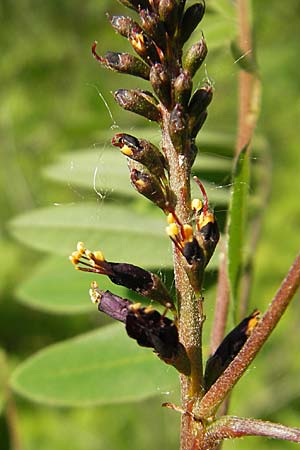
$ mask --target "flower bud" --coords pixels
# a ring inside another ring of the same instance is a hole
[[[158,10],[161,21],[164,23],[168,34],[171,38],[174,35],[178,25],[178,0],[160,0],[159,3]]]
[[[166,162],[164,157],[157,147],[152,144],[146,140],[140,140],[128,134],[122,133],[117,133],[112,140],[112,144],[117,147],[119,147],[122,153],[129,158],[142,164],[148,169],[148,171],[158,177],[159,179],[166,180],[165,174]]]
[[[146,307],[142,307],[140,303],[134,303],[128,300],[113,294],[109,291],[104,292],[99,289],[96,282],[92,282],[90,292],[91,300],[98,305],[98,310],[106,314],[110,317],[125,324],[126,331],[129,337],[135,339],[140,346],[152,348],[159,357],[165,362],[174,366],[177,370],[186,375],[190,375],[190,363],[188,357],[184,348],[179,341],[179,336],[177,326],[175,322],[161,314],[150,306]]]
[[[110,317],[121,322],[125,323],[128,314],[129,308],[132,302],[128,300],[113,294],[108,291],[104,292],[99,290],[96,283],[94,281],[90,290],[90,296],[93,302],[94,303],[98,304],[98,310],[105,313]]]
[[[124,16],[112,16],[108,15],[109,20],[114,30],[121,35],[127,38],[128,38],[131,30],[135,25],[139,26],[138,25],[132,18]]]
[[[184,14],[181,27],[181,33],[180,40],[183,45],[189,38],[198,25],[201,21],[205,12],[205,5],[204,1],[201,3],[196,3],[188,7]]]
[[[197,240],[199,245],[202,249],[204,253],[205,257],[205,266],[207,265],[213,254],[216,246],[219,240],[220,235],[218,225],[214,214],[209,210],[208,203],[208,198],[204,186],[195,175],[193,178],[198,185],[202,193],[204,201],[200,209],[195,211],[196,215],[196,231],[195,236]]]
[[[185,109],[187,106],[188,102],[189,102],[192,89],[192,79],[188,72],[186,71],[182,71],[179,76],[178,76],[174,82],[175,100],[176,103],[181,104]]]
[[[192,97],[190,102],[188,106],[189,126],[190,133],[192,138],[195,138],[205,121],[207,116],[207,112],[206,110],[208,106],[212,100],[213,94],[213,90],[211,86],[208,85],[196,90]]]
[[[206,392],[210,388],[225,370],[241,350],[259,320],[260,311],[254,309],[253,313],[241,321],[224,339],[213,355],[208,360],[206,365],[204,378],[205,388]]]
[[[144,32],[138,24],[135,24],[131,29],[128,37],[129,41],[136,52],[136,53],[148,63],[153,64],[160,61],[160,56],[154,43],[150,37]]]
[[[142,195],[149,199],[165,212],[168,208],[168,204],[169,204],[166,193],[158,179],[154,176],[149,173],[143,172],[135,168],[131,168],[130,175],[131,182],[135,189]]]
[[[129,310],[126,320],[126,330],[129,337],[135,339],[139,345],[152,348],[163,361],[174,366],[177,370],[186,375],[190,375],[190,363],[188,357],[184,348],[179,341],[179,336],[177,327],[175,322],[149,307],[147,308],[141,308],[140,305],[132,305]]]
[[[186,149],[187,143],[188,132],[187,121],[187,117],[181,104],[176,104],[172,111],[170,115],[169,126],[169,131],[171,139],[175,149],[180,153],[184,153]]]
[[[165,50],[166,46],[166,30],[164,25],[161,21],[159,15],[153,11],[145,10],[141,10],[140,15],[142,28],[153,40],[160,49]]]
[[[108,51],[104,57],[99,56],[96,52],[96,48],[97,42],[95,42],[92,47],[92,52],[95,59],[99,62],[105,67],[112,70],[120,73],[124,73],[140,77],[144,79],[148,80],[150,71],[149,67],[139,59],[127,53],[109,52]]]
[[[114,97],[117,102],[123,109],[128,110],[135,113],[145,117],[152,121],[157,121],[158,123],[161,119],[161,115],[159,110],[157,106],[157,101],[151,93],[147,91],[137,89],[133,90],[120,89],[114,92]]]
[[[170,107],[171,103],[171,84],[168,72],[164,68],[162,64],[156,63],[151,67],[149,79],[154,91],[157,96],[166,107]]]
[[[207,47],[203,36],[200,41],[196,43],[188,50],[186,54],[184,63],[184,67],[189,73],[192,78],[201,66],[207,54]]]

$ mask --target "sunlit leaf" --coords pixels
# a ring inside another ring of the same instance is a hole
[[[16,392],[34,401],[58,406],[81,406],[120,403],[138,401],[158,394],[173,389],[177,381],[177,375],[174,369],[164,364],[155,356],[151,350],[138,347],[136,343],[127,336],[123,326],[118,324],[105,327],[98,330],[52,346],[31,357],[17,368],[11,377],[11,385]]]
[[[172,260],[170,243],[165,232],[165,221],[163,215],[146,212],[140,213],[126,205],[99,203],[92,204],[87,202],[83,204],[65,205],[42,208],[19,216],[10,223],[10,228],[13,235],[22,242],[36,249],[59,255],[67,256],[73,252],[78,241],[83,241],[90,250],[102,249],[108,260],[129,262],[147,267],[161,267],[170,266]]]
[[[228,267],[230,290],[234,313],[235,317],[238,307],[237,303],[238,299],[238,290],[243,261],[243,253],[245,234],[245,223],[247,214],[249,186],[249,156],[246,148],[241,151],[234,170],[233,177],[233,185],[228,216],[229,220],[228,233]]]

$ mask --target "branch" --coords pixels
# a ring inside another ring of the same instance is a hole
[[[286,277],[283,281],[272,302],[262,318],[257,325],[241,350],[237,356],[224,372],[212,386],[194,410],[194,413],[201,418],[207,418],[214,415],[219,406],[233,387],[238,381],[246,370],[269,336],[283,314],[300,284],[300,257],[297,256]]]
[[[246,418],[241,418],[233,416],[225,416],[207,428],[206,434],[206,438],[210,445],[225,439],[232,439],[247,436],[263,436],[276,439],[280,439],[298,443],[300,443],[300,429],[288,427],[283,425],[256,419]]]

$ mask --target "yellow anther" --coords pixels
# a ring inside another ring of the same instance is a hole
[[[91,284],[91,288],[94,289],[98,288],[99,287],[97,282],[96,281],[92,281]]]
[[[193,239],[193,229],[190,225],[186,224],[183,225],[185,241],[192,241]]]
[[[137,49],[141,51],[144,49],[144,38],[142,34],[140,33],[135,36],[135,39],[132,40],[132,45]]]
[[[214,223],[215,221],[215,217],[213,213],[209,213],[205,214],[201,214],[198,220],[198,225],[200,229],[209,223]]]
[[[83,242],[79,241],[77,244],[77,248],[78,254],[79,252],[82,256],[83,255],[85,251],[85,247]]]
[[[94,257],[94,253],[87,249],[86,248],[84,253],[85,255],[88,259],[92,259],[93,261]]]
[[[147,314],[153,312],[153,308],[150,304],[149,306],[147,306],[144,310],[145,313]]]
[[[132,156],[133,154],[132,150],[129,146],[125,145],[124,145],[121,150],[122,153],[126,156]]]
[[[79,260],[72,254],[73,255],[69,256],[69,260],[70,260],[72,264],[76,266],[79,262]]]
[[[260,312],[259,311],[255,311],[253,314],[253,316],[249,321],[247,327],[246,335],[247,333],[248,337],[252,332],[254,328],[257,324],[259,320],[259,316]]]
[[[176,221],[174,216],[173,213],[169,213],[167,217],[167,220],[169,224],[175,223]]]
[[[135,312],[139,312],[138,311],[141,307],[141,303],[137,302],[139,303],[135,303],[129,306],[129,309],[135,313]]]
[[[168,235],[169,236],[173,238],[177,236],[179,233],[179,229],[176,223],[172,223],[167,227],[166,228],[166,232]]]
[[[95,251],[94,253],[93,251],[94,258],[100,261],[105,261],[105,258],[102,252],[100,251]]]
[[[92,302],[92,303],[96,304],[100,303],[101,299],[101,294],[100,292],[95,290],[95,288],[91,288],[89,291],[90,298]]]
[[[198,212],[199,211],[202,209],[203,205],[202,201],[200,199],[196,198],[192,200],[191,206],[193,210]]]
[[[142,188],[146,187],[147,185],[145,181],[141,179],[139,179],[135,181],[135,183],[136,185],[141,187]]]

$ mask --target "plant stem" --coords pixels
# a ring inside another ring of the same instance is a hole
[[[232,362],[203,398],[197,410],[197,415],[202,418],[207,418],[213,416],[220,405],[234,386],[242,376],[273,330],[287,307],[300,284],[300,257],[298,256],[291,267],[286,277],[283,281],[272,302],[262,318],[257,325],[236,358]]]
[[[183,258],[179,252],[174,246],[173,250],[174,262],[174,272],[179,314],[179,329],[180,341],[184,346],[190,360],[191,366],[191,376],[188,377],[181,374],[181,390],[182,408],[186,411],[190,411],[196,398],[199,399],[202,395],[203,376],[202,357],[202,326],[204,319],[202,309],[202,299],[197,299],[191,285],[185,270]],[[190,164],[187,158],[177,153],[171,141],[168,129],[169,119],[169,112],[162,108],[162,146],[169,162],[170,178],[170,186],[176,197],[176,214],[183,223],[189,222],[191,213],[190,180]],[[192,442],[194,438],[194,422],[189,415],[183,415],[181,427],[181,450],[188,450],[192,448]]]
[[[224,242],[219,243],[223,247],[221,250],[218,280],[215,308],[215,312],[211,336],[210,350],[210,354],[213,354],[224,338],[227,318],[228,314],[229,300],[230,299],[227,269],[227,254]]]
[[[238,133],[236,145],[236,156],[249,143],[253,135],[257,120],[259,108],[260,92],[260,83],[256,74],[240,70],[239,75],[239,103],[238,126]],[[238,43],[243,55],[247,56],[252,53],[251,58],[254,58],[253,51],[253,47],[251,27],[249,18],[250,14],[250,0],[237,0],[238,27],[239,29]],[[248,148],[248,152],[250,152],[250,145]]]
[[[300,443],[300,429],[288,427],[280,424],[249,418],[241,418],[233,416],[224,416],[208,428],[206,438],[208,443],[214,445],[215,442],[225,439],[231,439],[246,436],[263,436],[277,439],[286,440],[293,442]]]

